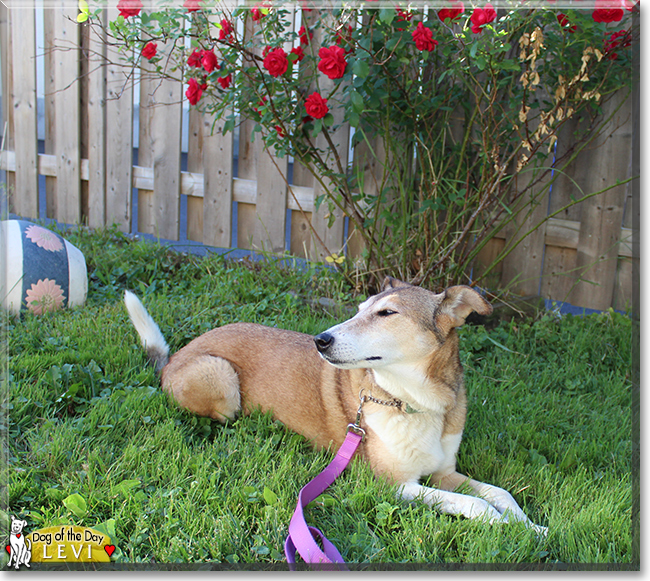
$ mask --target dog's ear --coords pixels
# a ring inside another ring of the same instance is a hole
[[[444,293],[444,297],[436,312],[436,322],[437,326],[442,328],[447,333],[453,328],[463,325],[470,313],[475,312],[482,315],[488,315],[492,313],[493,309],[491,305],[474,289],[468,286],[460,285],[448,288]]]
[[[399,280],[389,276],[386,276],[383,282],[381,287],[380,292],[382,292],[386,290],[395,288],[408,287],[413,286],[408,283]]]

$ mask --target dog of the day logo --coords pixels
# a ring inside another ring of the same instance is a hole
[[[29,567],[31,563],[50,563],[109,562],[116,548],[108,535],[90,528],[73,525],[63,525],[48,527],[24,535],[23,530],[27,523],[12,516],[12,521],[10,535],[10,542],[6,545],[6,549],[10,556],[7,566],[17,569],[22,565]]]

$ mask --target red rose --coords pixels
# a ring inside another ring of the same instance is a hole
[[[276,124],[275,129],[279,138],[284,138],[285,136],[284,130],[283,130],[281,126],[277,125]]]
[[[201,63],[202,55],[203,51],[194,50],[188,58],[187,65],[191,67],[196,67],[198,68],[202,66]]]
[[[625,30],[621,30],[613,33],[604,41],[604,52],[609,60],[615,60],[618,58],[618,54],[612,51],[618,48],[623,48],[631,46],[631,36],[629,31]]]
[[[263,2],[254,6],[251,10],[252,21],[259,21],[265,16],[265,12],[263,12],[263,9],[268,10],[272,6],[267,2]]]
[[[297,59],[298,62],[302,61],[305,55],[303,50],[301,46],[297,46],[299,47],[294,47],[291,51],[292,54],[296,54],[298,58]]]
[[[348,44],[352,43],[352,37],[353,29],[352,25],[348,25],[347,30],[343,33],[341,29],[336,31],[336,36],[335,41],[337,45]],[[345,52],[352,52],[352,47],[349,51]]]
[[[338,46],[334,45],[328,48],[324,47],[320,48],[318,53],[321,60],[318,64],[318,69],[330,79],[337,79],[342,77],[345,71],[347,64],[345,57],[345,50]]]
[[[219,40],[228,40],[228,36],[229,37],[233,31],[232,24],[226,19],[222,19],[220,25],[221,23],[221,28],[219,32]]]
[[[148,42],[144,47],[142,51],[142,56],[147,59],[150,60],[156,55],[157,51],[157,46],[155,42]]]
[[[592,17],[595,22],[606,23],[612,22],[616,22],[620,21],[623,17],[624,13],[622,8],[597,8],[592,12]],[[599,3],[597,0],[596,5],[603,5],[603,1]]]
[[[462,2],[454,2],[451,8],[447,8],[439,10],[438,13],[440,20],[444,22],[447,18],[448,20],[453,21],[461,15],[465,8]]]
[[[188,82],[188,87],[185,93],[191,105],[196,105],[200,99],[202,95],[202,89],[196,79],[190,78]]]
[[[314,92],[306,99],[305,104],[305,108],[308,115],[315,119],[320,119],[324,117],[328,113],[329,109],[327,105],[327,102],[318,92]]]
[[[568,32],[572,33],[577,30],[577,25],[571,25],[569,20],[567,16],[562,13],[558,13],[557,18],[558,22],[562,28],[566,29]]]
[[[199,5],[199,0],[185,0],[184,4],[183,2],[183,7],[186,8],[187,12],[191,12],[198,11],[202,8]]]
[[[258,106],[253,108],[253,109],[257,114],[261,116],[262,114],[260,110],[259,111],[259,107],[263,107],[266,104],[267,100],[266,96],[262,96],[262,99],[259,101]]]
[[[396,8],[397,16],[396,20],[396,24],[407,23],[411,21],[413,17],[413,12],[409,11],[405,11],[399,8]],[[405,28],[396,25],[396,30],[401,31],[405,30]]]
[[[203,50],[201,56],[201,65],[205,71],[209,73],[218,68],[218,63],[217,58],[213,50]]]
[[[309,44],[310,41],[314,34],[310,31],[307,31],[304,26],[304,25],[300,27],[299,32],[300,41],[301,45],[305,44],[303,45]]]
[[[227,89],[231,84],[232,80],[232,76],[233,75],[229,74],[227,76],[218,78],[217,81],[219,84],[223,89]]]
[[[438,42],[432,38],[433,34],[432,30],[424,26],[422,22],[419,22],[415,30],[411,33],[417,49],[421,51],[432,51],[437,47]]]
[[[472,25],[472,32],[476,34],[481,32],[483,26],[495,20],[496,18],[496,12],[491,4],[487,3],[484,9],[476,8],[473,12],[470,18]]]
[[[405,21],[411,21],[413,17],[413,13],[410,11],[405,11],[400,8],[396,8],[396,9],[398,20]]]
[[[127,18],[131,16],[137,16],[140,12],[143,6],[141,0],[119,0],[117,7],[121,16]]]
[[[267,101],[267,98],[264,94],[258,104],[259,107],[261,107],[265,105]],[[255,110],[259,112],[257,109]]]
[[[263,64],[264,68],[268,71],[270,75],[277,78],[285,73],[288,67],[288,60],[285,51],[281,48],[277,48],[269,51],[264,59]]]

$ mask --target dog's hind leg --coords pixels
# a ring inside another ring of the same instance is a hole
[[[163,388],[180,406],[197,415],[209,417],[224,422],[228,419],[233,419],[241,409],[241,403],[239,379],[233,366],[225,359],[209,355],[201,355],[179,366],[170,365],[172,369],[167,368],[163,370],[162,383]]]

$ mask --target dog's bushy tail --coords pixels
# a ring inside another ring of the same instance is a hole
[[[136,330],[140,337],[142,345],[150,362],[154,365],[157,373],[159,373],[167,363],[169,359],[169,347],[158,326],[149,314],[139,299],[131,292],[127,290],[124,296],[124,301],[131,320]]]

